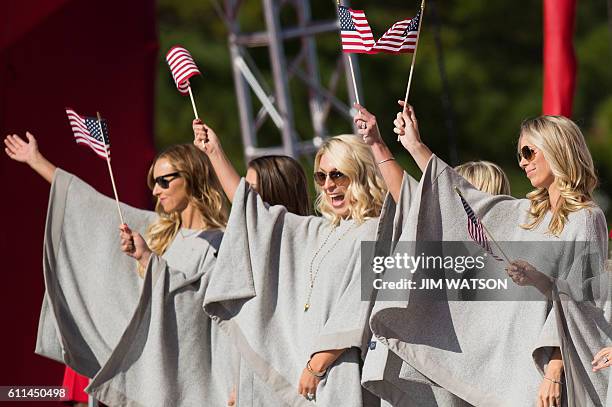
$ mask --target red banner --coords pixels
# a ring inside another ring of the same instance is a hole
[[[577,66],[573,43],[576,5],[576,0],[544,0],[544,36],[543,57],[544,75],[543,98],[543,114],[554,115],[572,116],[573,100],[575,90]]]

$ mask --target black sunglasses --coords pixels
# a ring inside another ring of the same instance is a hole
[[[154,179],[154,183],[158,184],[162,189],[168,189],[170,184],[170,182],[179,177],[180,177],[180,173],[178,172],[173,172],[175,173],[171,173],[159,176],[155,178]]]
[[[536,151],[530,147],[528,146],[523,146],[517,154],[517,159],[518,157],[519,164],[523,157],[526,161],[531,162],[535,157],[535,155]]]
[[[319,186],[323,186],[325,183],[328,176],[334,183],[339,184],[346,180],[346,175],[339,171],[334,170],[327,173],[321,172],[323,171],[318,171],[314,173],[314,180]]]

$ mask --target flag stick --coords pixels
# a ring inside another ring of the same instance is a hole
[[[424,16],[425,0],[422,0],[420,16],[419,25],[417,32],[417,39],[412,57],[411,67],[404,101],[403,112],[406,112],[407,106],[411,84],[415,63],[418,46],[420,39],[420,34],[422,23]],[[400,141],[400,136],[398,135],[397,141]]]
[[[118,211],[120,219],[122,226],[125,222],[120,208],[118,196],[111,165],[108,150],[104,136],[103,129],[101,123],[101,116],[99,112],[97,112],[98,123],[103,141],[105,152],[107,164],[111,180],[114,193]]]
[[[197,110],[192,92],[190,86],[188,86],[188,89],[192,105],[193,111],[194,111],[195,119],[198,119],[199,117]]]
[[[355,94],[356,102],[361,105],[358,91],[354,72],[352,61],[352,56],[353,55],[349,54],[347,55],[349,62],[350,70],[351,72],[353,85]]]
[[[511,262],[508,257],[503,250],[496,241],[492,235],[486,227],[482,221],[480,221],[480,223],[491,241],[493,242],[500,251],[503,256],[509,265]],[[455,190],[460,196],[462,198],[467,202],[467,201],[458,187],[454,187]]]

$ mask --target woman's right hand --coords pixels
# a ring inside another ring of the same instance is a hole
[[[7,135],[4,141],[6,154],[13,160],[27,164],[47,181],[51,183],[53,179],[56,168],[55,166],[43,157],[38,148],[37,141],[31,133],[26,132],[27,142],[15,134],[11,135]]]
[[[36,140],[32,134],[26,131],[27,142],[15,134],[11,135],[7,135],[4,141],[6,154],[12,159],[19,162],[25,163],[33,167],[35,161],[40,158],[40,153],[38,149],[38,145]]]
[[[194,133],[194,145],[208,155],[212,155],[222,150],[222,148],[218,137],[212,128],[208,126],[200,119],[194,119],[192,125]]]

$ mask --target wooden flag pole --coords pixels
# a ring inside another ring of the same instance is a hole
[[[345,56],[348,58],[351,75],[354,90],[356,102],[361,105],[360,99],[357,87],[354,71],[352,60],[352,54],[349,53]],[[337,6],[340,7],[340,0],[337,0]]]
[[[489,238],[495,245],[498,248],[509,265],[511,262],[508,257],[503,250],[496,241],[492,235],[486,227],[482,221],[480,221],[480,223],[485,231]],[[455,190],[466,203],[467,201],[458,187],[454,187]]]
[[[106,159],[109,172],[111,180],[114,193],[121,224],[122,226],[125,222],[120,208],[118,196],[114,178],[107,146],[104,137],[103,129],[101,123],[101,116],[99,112],[97,112],[98,123],[102,138],[105,151]]]
[[[348,54],[347,57],[349,61],[350,70],[351,72],[353,85],[355,94],[356,102],[361,105],[361,104],[358,91],[354,72],[352,61],[352,54]]]
[[[405,112],[407,108],[408,101],[411,84],[415,63],[418,46],[420,39],[420,33],[423,19],[424,19],[425,0],[422,0],[420,16],[419,22],[419,26],[417,32],[417,40],[415,46],[414,52],[413,53],[411,65],[408,82],[404,101],[403,112]],[[397,141],[400,141],[400,136],[398,135]]]
[[[194,111],[195,119],[198,119],[199,117],[195,103],[191,88],[192,87],[188,86],[188,90],[190,97],[192,105],[193,111]]]

